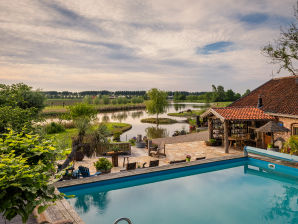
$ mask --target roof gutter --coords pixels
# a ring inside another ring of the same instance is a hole
[[[278,113],[266,112],[264,113],[272,116],[284,117],[289,118],[291,118],[298,119],[298,115],[284,114]]]

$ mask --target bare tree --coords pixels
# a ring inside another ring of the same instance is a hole
[[[294,67],[297,66],[298,54],[297,56],[298,48],[298,31],[297,27],[298,15],[298,1],[297,4],[294,8],[294,13],[295,21],[290,24],[287,30],[281,29],[280,37],[272,43],[270,43],[264,47],[263,46],[262,53],[271,59],[271,64],[279,64],[280,66],[278,70],[278,74],[282,70],[286,70],[296,77],[298,69]]]

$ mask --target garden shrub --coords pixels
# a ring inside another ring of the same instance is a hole
[[[99,158],[98,161],[95,162],[94,165],[97,171],[107,171],[111,170],[113,166],[111,162],[106,158]]]
[[[53,134],[63,132],[65,131],[65,127],[62,124],[54,122],[49,123],[51,124],[46,125],[45,130],[47,134]]]
[[[116,142],[120,142],[120,137],[121,133],[117,132],[113,134],[113,141]]]
[[[58,199],[62,199],[62,194],[57,194],[53,185],[52,184],[55,179],[52,174],[56,172],[55,167],[55,162],[60,151],[53,147],[51,141],[43,139],[41,139],[39,135],[33,135],[22,133],[17,133],[11,130],[10,129],[8,134],[3,134],[0,139],[0,214],[2,214],[4,218],[10,220],[19,215],[21,216],[24,223],[28,220],[29,215],[33,212],[34,208],[38,207],[38,212],[40,213],[46,209],[49,203],[51,203]]]
[[[298,136],[296,135],[294,135],[290,137],[285,143],[282,150],[283,153],[288,153],[296,155],[298,155]]]

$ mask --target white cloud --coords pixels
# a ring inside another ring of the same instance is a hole
[[[1,43],[0,60],[0,81],[6,83],[12,83],[21,81],[45,89],[73,90],[102,89],[148,89],[156,86],[163,89],[203,91],[209,90],[211,84],[220,84],[226,87],[242,92],[248,88],[254,88],[269,78],[273,67],[267,63],[267,59],[260,54],[260,48],[269,41],[278,37],[280,24],[271,18],[279,18],[290,19],[294,2],[290,0],[243,1],[231,0],[219,1],[199,0],[159,0],[149,1],[137,0],[133,1],[123,0],[32,1],[0,1],[0,39]],[[220,41],[233,42],[233,48],[229,51],[207,55],[197,54],[196,48]],[[250,25],[239,20],[239,15],[247,15],[260,12],[270,18],[264,23]]]

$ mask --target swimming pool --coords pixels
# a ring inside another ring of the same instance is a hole
[[[263,161],[250,158],[242,158],[233,160],[216,162],[140,175],[62,188],[58,189],[68,195],[75,195],[75,198],[67,199],[86,223],[113,224],[116,219],[122,217],[129,217],[134,224],[158,224],[169,223],[173,224],[214,223],[298,223],[298,170],[294,168],[273,164]]]

